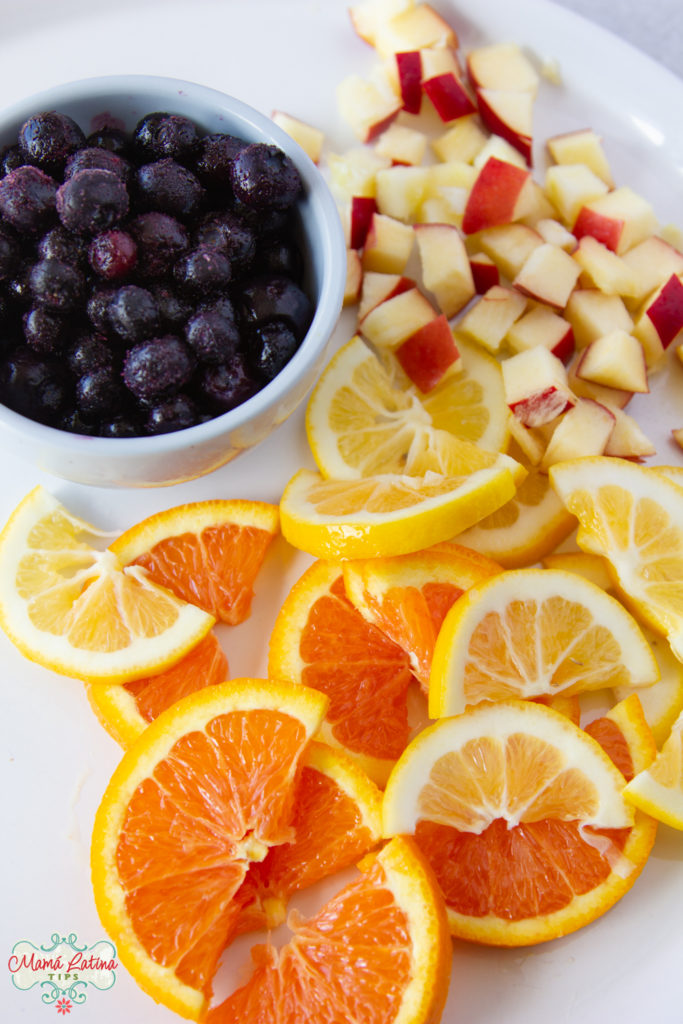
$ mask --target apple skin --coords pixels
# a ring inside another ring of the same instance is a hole
[[[532,152],[533,140],[531,134],[523,133],[512,128],[506,121],[501,118],[489,101],[484,90],[476,88],[478,110],[482,120],[491,133],[504,139],[519,152],[530,167],[532,163]]]
[[[444,73],[423,81],[422,88],[433,104],[442,121],[449,122],[476,112],[476,108],[465,89],[453,73]]]
[[[468,198],[463,218],[462,231],[467,235],[487,228],[509,223],[514,217],[515,207],[521,191],[530,177],[530,171],[491,156],[482,167],[473,185]]]
[[[470,262],[475,289],[477,294],[482,295],[486,293],[490,288],[500,284],[500,275],[499,270],[495,263],[487,257],[478,259],[475,255]]]
[[[403,110],[408,113],[416,115],[420,113],[422,98],[422,62],[420,50],[397,52],[395,58],[397,67]]]
[[[572,230],[573,235],[578,239],[586,235],[590,235],[609,249],[616,253],[624,226],[624,221],[606,216],[584,205],[580,210]]]
[[[558,388],[552,385],[509,406],[514,415],[527,427],[538,427],[550,422],[572,407],[574,403]]]
[[[460,355],[447,319],[443,313],[426,324],[409,337],[397,348],[395,353],[404,371],[411,380],[424,393],[431,391],[453,365],[459,361]]]
[[[683,327],[683,284],[678,276],[673,274],[664,285],[659,294],[653,301],[646,311],[665,349],[671,344]]]
[[[365,244],[373,216],[377,211],[377,205],[374,197],[360,196],[353,196],[351,200],[350,221],[350,248],[355,250],[362,249]]]

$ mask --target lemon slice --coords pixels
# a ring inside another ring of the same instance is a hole
[[[649,767],[640,772],[629,782],[624,791],[625,798],[632,804],[658,820],[679,830],[683,830],[683,713],[675,722],[670,734],[654,761]]]
[[[180,659],[208,633],[216,619],[151,582],[141,568],[123,569],[113,552],[96,550],[85,538],[92,540],[99,532],[70,513],[42,487],[37,487],[19,504],[0,535],[0,624],[9,638],[27,658],[59,673],[93,681],[120,682],[159,672]]]

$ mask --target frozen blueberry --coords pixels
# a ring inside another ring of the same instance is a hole
[[[75,390],[77,406],[80,412],[87,418],[96,419],[112,416],[122,406],[122,385],[119,375],[112,366],[103,366],[96,369],[86,371],[77,381]]]
[[[186,227],[175,218],[162,212],[148,212],[135,217],[129,224],[129,229],[136,242],[138,250],[138,272],[146,278],[160,278],[168,275],[169,269],[189,246],[189,237]]]
[[[18,240],[11,230],[5,225],[0,224],[0,281],[5,280],[11,277],[17,268],[20,261],[20,245]]]
[[[70,408],[59,419],[56,425],[59,429],[72,433],[90,436],[94,436],[99,432],[96,424],[84,418],[80,411],[76,408]]]
[[[129,180],[132,169],[130,163],[123,157],[106,149],[95,147],[89,147],[76,151],[67,161],[64,172],[64,180],[68,180],[81,170],[101,169],[110,171],[118,176],[125,184]]]
[[[59,174],[71,153],[85,144],[85,136],[76,122],[67,115],[56,111],[47,111],[32,116],[21,127],[18,137],[19,147],[25,158],[25,162],[36,165],[50,174]]]
[[[277,238],[262,242],[258,249],[256,260],[256,265],[259,271],[264,273],[288,276],[297,283],[301,283],[303,272],[303,259],[299,246],[290,238]]]
[[[14,274],[5,284],[7,297],[20,309],[28,308],[33,303],[33,297],[30,283],[30,279],[34,264],[31,259],[24,259],[19,264]]]
[[[158,434],[172,432],[195,425],[200,420],[196,404],[187,394],[180,393],[154,406],[150,410],[145,424],[147,432],[151,434]]]
[[[199,362],[206,364],[216,364],[226,362],[237,350],[240,340],[240,333],[233,316],[226,315],[226,312],[219,307],[206,307],[195,314],[187,323],[185,329],[185,339],[196,355]]]
[[[226,289],[233,275],[230,260],[222,253],[211,249],[199,248],[181,256],[174,266],[173,274],[177,287],[182,294],[199,299]]]
[[[272,320],[256,326],[250,334],[247,347],[247,359],[250,367],[259,380],[268,383],[279,373],[290,360],[299,347],[299,341],[289,326],[284,321]]]
[[[134,145],[141,161],[148,162],[170,158],[182,163],[192,160],[198,148],[199,138],[196,126],[191,120],[181,115],[164,112],[155,112],[147,115],[138,122],[133,134]]]
[[[110,330],[120,341],[128,344],[135,344],[153,336],[159,325],[159,312],[153,297],[149,291],[136,285],[125,285],[114,292],[107,306],[106,320]]]
[[[54,258],[49,258],[40,261],[33,266],[29,279],[30,289],[36,304],[60,312],[72,311],[78,307],[84,295],[85,281],[83,275],[78,268]]]
[[[188,300],[178,295],[176,291],[167,284],[160,282],[149,286],[158,308],[162,326],[172,333],[183,333],[184,326],[193,313],[194,307]]]
[[[113,354],[102,335],[87,334],[80,337],[69,346],[66,354],[67,366],[75,377],[80,377],[87,373],[106,367],[114,366]]]
[[[185,221],[192,218],[198,214],[204,197],[204,191],[199,181],[189,169],[170,158],[166,158],[140,166],[136,173],[136,193],[139,204],[144,209],[162,212]]]
[[[254,230],[233,212],[226,211],[206,218],[195,232],[194,238],[196,247],[209,248],[221,252],[228,257],[235,273],[243,273],[248,270],[253,262],[256,252],[256,236]]]
[[[11,171],[25,164],[26,162],[18,144],[7,146],[0,152],[0,176],[5,176]]]
[[[248,281],[242,292],[242,312],[246,321],[255,325],[274,319],[280,319],[287,322],[298,339],[302,340],[310,324],[313,312],[311,302],[301,288],[289,278],[282,275],[265,275]]]
[[[56,353],[62,349],[66,331],[66,322],[63,317],[49,309],[40,306],[36,306],[23,315],[23,331],[26,342],[35,351],[45,353]]]
[[[226,363],[206,367],[200,375],[197,388],[202,404],[216,414],[221,414],[241,404],[258,391],[261,385],[255,381],[245,362],[244,356],[238,351]]]
[[[101,286],[93,289],[88,297],[86,305],[86,315],[97,332],[104,335],[108,333],[109,329],[108,311],[109,305],[117,289],[113,286]]]
[[[247,145],[245,141],[228,134],[216,133],[204,137],[200,142],[196,162],[196,172],[199,179],[206,187],[214,189],[222,188],[230,191],[230,171],[233,159]]]
[[[174,334],[145,340],[129,349],[124,360],[123,371],[123,381],[135,398],[144,403],[152,404],[174,395],[184,386],[191,377],[194,367],[194,361],[187,345]]]
[[[4,178],[0,179],[0,212],[6,221],[21,233],[25,232],[34,234],[41,230],[54,217],[57,189],[57,182],[38,167],[24,165],[9,172]]]
[[[65,373],[60,363],[52,357],[39,355],[28,348],[22,348],[17,350],[6,359],[0,368],[0,400],[11,409],[34,420],[54,425],[69,401],[69,389]]]
[[[123,157],[127,157],[130,147],[130,137],[123,129],[111,126],[107,126],[94,131],[86,138],[86,146],[90,148],[94,147],[107,150]]]
[[[87,259],[88,240],[81,236],[73,234],[61,225],[57,225],[44,234],[38,243],[37,250],[39,256],[44,259],[55,258],[66,263],[76,264]]]
[[[128,213],[129,199],[126,186],[117,175],[110,171],[97,168],[80,170],[60,186],[57,192],[57,211],[63,225],[71,231],[82,234],[95,234],[114,226]]]
[[[262,143],[252,143],[246,147],[233,159],[230,170],[230,180],[235,197],[250,208],[258,210],[272,208],[283,210],[292,206],[302,191],[303,185],[299,172],[292,161],[279,147]]]
[[[88,255],[89,261],[92,268],[98,276],[106,280],[115,280],[125,277],[130,274],[136,265],[137,255],[137,246],[132,236],[121,229],[116,228],[100,234],[93,239],[90,245]]]
[[[100,424],[99,435],[105,437],[116,438],[141,436],[144,432],[142,424],[137,416],[131,413],[127,412],[118,415]]]

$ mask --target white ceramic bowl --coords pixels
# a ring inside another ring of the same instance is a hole
[[[341,311],[346,271],[345,245],[339,216],[330,193],[319,171],[297,144],[266,117],[239,100],[197,84],[161,77],[124,75],[83,80],[55,87],[11,106],[0,113],[0,147],[13,142],[22,123],[34,113],[54,109],[71,115],[88,134],[92,119],[105,112],[123,120],[130,129],[146,114],[159,109],[188,116],[207,132],[226,132],[250,141],[272,143],[283,149],[295,163],[304,181],[304,197],[299,203],[302,247],[307,268],[304,285],[315,306],[313,321],[299,349],[277,377],[242,405],[203,424],[172,433],[136,438],[100,438],[73,434],[36,423],[0,404],[0,440],[7,449],[47,472],[78,483],[115,487],[157,486],[181,482],[209,473],[260,442],[292,413],[309,391],[322,367],[328,343]]]

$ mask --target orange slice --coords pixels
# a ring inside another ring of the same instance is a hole
[[[129,529],[110,546],[122,564],[143,566],[149,578],[166,587],[178,596],[209,612],[218,620],[233,625],[241,622],[248,616],[253,595],[253,584],[269,546],[279,529],[278,507],[269,503],[237,499],[204,501],[182,505],[154,515]]]

